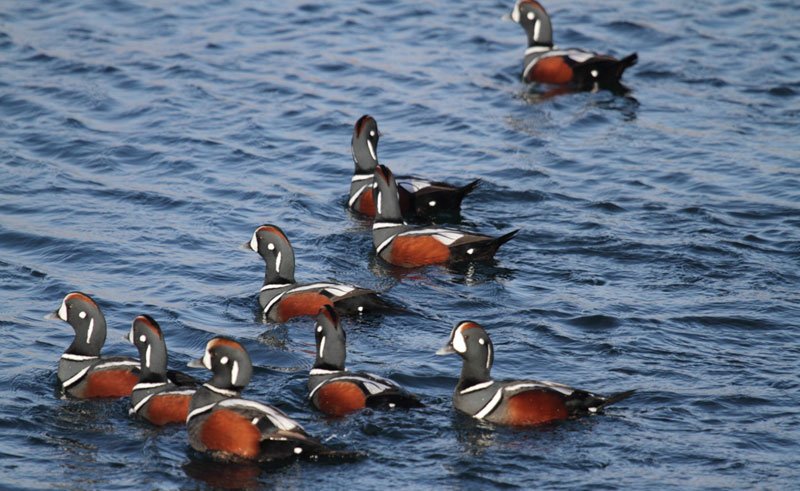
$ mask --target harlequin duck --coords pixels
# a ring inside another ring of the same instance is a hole
[[[252,374],[252,366],[250,358],[244,347],[229,338],[217,337],[208,342],[203,358],[189,363],[194,367],[204,367],[214,372],[211,380],[200,387],[191,400],[187,422],[189,443],[193,449],[209,454],[213,458],[223,461],[267,461],[294,457],[313,458],[324,456],[350,456],[354,454],[329,449],[305,432],[301,426],[277,408],[240,398],[240,393],[249,382]]]
[[[620,79],[624,71],[638,61],[638,55],[633,53],[620,60],[607,55],[603,55],[578,49],[560,49],[554,46],[553,42],[550,18],[540,3],[535,0],[517,0],[511,15],[512,20],[520,24],[526,32],[529,47],[525,51],[523,78],[524,82],[537,82],[551,84],[568,84],[580,90],[594,90],[602,88],[615,90],[621,88]]]
[[[266,224],[257,228],[249,242],[245,246],[261,255],[266,264],[264,284],[259,293],[259,303],[263,313],[263,319],[276,322],[284,322],[294,317],[316,315],[322,305],[334,305],[340,313],[355,314],[398,309],[396,307],[381,299],[375,291],[345,284],[327,283],[297,284],[294,278],[295,264],[293,248],[283,231],[278,226]]]
[[[402,216],[410,220],[429,220],[433,217],[459,213],[463,198],[477,187],[481,180],[476,180],[464,186],[455,186],[440,182],[432,182],[412,177],[410,181],[400,181],[398,186]],[[352,210],[371,217],[375,216],[375,205],[372,194],[374,169],[378,165],[377,148],[380,135],[376,120],[368,115],[364,115],[355,124],[351,144],[352,155],[355,165],[355,171],[351,184],[348,205]]]
[[[622,400],[633,394],[634,390],[616,393],[610,396],[602,396],[548,381],[494,381],[489,374],[493,363],[493,346],[486,331],[475,322],[463,321],[455,326],[445,347],[436,352],[440,355],[456,353],[463,358],[462,372],[454,393],[454,405],[456,409],[475,418],[499,424],[523,426],[551,422],[600,412],[605,406]]]
[[[166,346],[160,326],[153,318],[147,315],[140,315],[133,320],[131,331],[124,337],[138,348],[141,363],[139,381],[132,389],[130,414],[138,416],[158,426],[173,423],[185,423],[191,398],[196,389],[197,381],[182,373],[178,384],[167,376],[167,353]]]
[[[384,165],[377,165],[374,175],[376,187],[373,191],[376,204],[376,217],[373,227],[373,241],[376,254],[384,260],[395,265],[408,268],[441,263],[453,263],[463,261],[488,259],[493,257],[500,246],[511,239],[520,230],[515,230],[497,238],[447,229],[431,228],[414,228],[404,222],[400,211],[398,189],[395,179],[390,170]]]
[[[61,357],[58,370],[58,378],[61,392],[65,396],[77,398],[116,398],[129,396],[139,377],[139,361],[129,357],[101,357],[100,353],[106,338],[106,320],[97,303],[86,294],[79,292],[73,292],[66,295],[59,309],[47,317],[61,320],[69,323],[75,331],[75,337],[72,343]]]
[[[314,366],[310,372],[308,381],[309,399],[316,408],[331,416],[343,416],[367,407],[374,408],[409,408],[424,407],[417,397],[407,391],[391,380],[364,372],[350,372],[345,370],[346,346],[346,336],[336,312],[331,306],[325,305],[320,309],[315,326],[316,346],[316,358]]]

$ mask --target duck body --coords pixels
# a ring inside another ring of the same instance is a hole
[[[60,359],[57,373],[60,393],[65,397],[83,399],[106,398],[116,398],[129,396],[139,377],[139,361],[133,358],[120,356],[102,357],[101,351],[106,339],[107,331],[105,317],[96,302],[86,294],[79,292],[72,292],[65,296],[59,309],[48,317],[68,322],[76,333],[72,342]]]
[[[459,215],[463,198],[478,186],[481,180],[475,180],[465,185],[460,186],[413,177],[400,180],[398,188],[401,213],[405,219],[413,221],[429,221],[435,218]],[[348,207],[358,213],[373,218],[376,213],[375,202],[371,191],[374,186],[374,169],[378,165],[377,148],[380,135],[375,119],[368,115],[364,115],[356,122],[351,143],[355,172],[351,182],[348,203]]]
[[[264,321],[285,322],[295,317],[316,315],[323,305],[332,305],[343,314],[354,315],[393,310],[397,309],[392,304],[382,299],[376,291],[350,285],[332,282],[300,284],[294,280],[295,262],[293,248],[283,231],[275,225],[262,225],[256,229],[251,239],[246,245],[249,249],[259,253],[266,265],[264,284],[259,292],[258,300]]]
[[[554,382],[530,380],[496,381],[490,375],[494,355],[493,346],[487,332],[474,321],[462,321],[452,330],[448,344],[436,354],[456,353],[463,358],[462,372],[453,397],[454,407],[459,411],[477,419],[503,425],[520,426],[531,426],[600,413],[607,406],[631,396],[634,391],[626,391],[607,396],[603,396]]]
[[[513,231],[500,237],[493,237],[441,228],[422,228],[409,226],[402,218],[399,205],[399,197],[397,184],[390,170],[386,166],[378,165],[375,171],[375,187],[373,191],[376,208],[376,219],[373,225],[373,242],[376,254],[388,263],[402,267],[411,268],[435,264],[454,263],[472,260],[482,260],[492,258],[500,246],[515,236],[518,230]]]
[[[160,326],[153,318],[147,315],[139,315],[134,320],[130,331],[125,338],[138,348],[140,356],[140,367],[139,380],[132,390],[129,413],[158,426],[169,424],[185,424],[191,399],[199,382],[184,374],[169,376],[167,370],[167,349]]]
[[[529,83],[535,82],[558,85],[567,85],[579,90],[609,89],[614,90],[622,89],[621,78],[625,70],[638,62],[638,55],[633,53],[621,59],[580,49],[560,49],[554,45],[550,17],[540,3],[535,0],[518,0],[511,13],[511,18],[522,26],[526,33],[528,47],[525,52],[522,77],[524,82]]]
[[[382,409],[407,408],[424,407],[419,399],[392,380],[365,372],[350,372],[345,369],[346,347],[346,335],[336,310],[329,306],[324,306],[319,312],[315,326],[316,348],[316,358],[314,366],[309,374],[308,386],[310,402],[319,410],[331,416],[343,416],[368,407]]]
[[[225,337],[216,337],[208,343],[203,357],[189,365],[206,367],[214,372],[211,380],[200,387],[192,397],[187,418],[187,429],[190,446],[197,451],[223,462],[265,462],[298,457],[312,459],[323,457],[350,458],[357,454],[330,449],[308,434],[299,424],[275,407],[241,398],[241,392],[249,382],[252,375],[252,366],[249,355],[239,343]]]

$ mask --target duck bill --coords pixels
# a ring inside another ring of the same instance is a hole
[[[203,365],[203,360],[201,357],[200,359],[196,359],[191,361],[187,364],[188,367],[195,368],[206,368],[204,364]]]
[[[455,349],[453,348],[451,344],[449,344],[436,351],[435,354],[438,355],[445,355],[452,354],[456,353]]]
[[[59,316],[59,312],[60,311],[56,310],[44,316],[43,319],[48,320],[62,320]]]
[[[244,243],[238,248],[241,250],[249,251],[254,252],[254,251],[251,246],[250,241],[248,241]]]

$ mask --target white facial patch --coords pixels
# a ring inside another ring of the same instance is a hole
[[[527,18],[528,20],[532,20],[536,17],[535,16],[533,12],[528,12],[527,14]]]
[[[358,306],[357,308],[358,312],[362,312],[364,311],[364,307],[362,306]]]
[[[58,316],[61,320],[66,321],[67,321],[67,306],[64,300],[62,303],[58,311]]]
[[[145,357],[145,366],[149,368],[150,367],[151,359],[151,350],[152,346],[148,345],[146,350]],[[144,336],[141,337],[144,338]]]
[[[207,349],[204,354],[202,361],[204,367],[210,370],[212,369],[211,358],[211,354],[209,350]]]
[[[322,332],[323,329],[321,325],[318,324],[316,327],[316,332]]]
[[[377,157],[370,140],[367,140],[367,143],[368,149],[372,157],[375,161],[377,161]]]
[[[295,447],[293,450],[294,453],[298,455],[302,453],[303,449],[300,447]]]
[[[465,338],[463,336],[459,327],[455,332],[452,343],[453,348],[459,353],[466,353],[467,349]]]
[[[275,249],[275,245],[273,243],[269,243],[267,247],[269,251],[270,250],[274,250]]]
[[[430,200],[428,204],[431,208],[432,207],[436,206],[436,201],[434,200]]]
[[[487,355],[486,368],[487,370],[491,368],[492,360],[493,357],[492,348],[490,344],[488,347],[487,345]],[[480,340],[483,341],[483,339]]]
[[[253,251],[257,252],[258,250],[258,245],[257,230],[253,235],[250,241],[249,246]]]
[[[518,1],[515,5],[515,6],[511,14],[511,17],[513,21],[519,23],[520,19],[520,10],[519,6],[520,2]]]
[[[324,352],[326,337],[323,336],[321,342],[320,341],[320,346],[319,355],[321,359],[324,355]]]
[[[486,344],[485,343],[485,340],[482,338],[479,339],[479,344],[482,345]]]
[[[598,76],[598,71],[596,70],[591,70],[591,72],[590,72],[593,78],[597,78]]]
[[[472,255],[474,252],[474,248],[471,248],[466,251],[468,255]]]
[[[146,337],[145,335],[141,335],[139,338],[139,341],[143,343],[146,341]]]
[[[276,269],[276,273],[280,273],[281,262],[282,260],[282,255],[279,251],[276,257],[276,263],[275,267]]]
[[[86,318],[86,314],[87,315],[85,311],[81,311],[79,314],[79,318],[83,319]]]
[[[374,137],[375,135],[375,131],[373,130],[370,131],[370,136]]]
[[[223,356],[220,361],[220,362],[222,365],[226,365],[227,364],[229,360],[227,356]]]
[[[231,384],[235,386],[237,385],[238,376],[239,372],[239,366],[237,361],[234,361],[232,366],[231,375]]]
[[[533,37],[534,41],[539,41],[539,38],[541,26],[541,22],[537,19],[534,23],[534,32]],[[535,15],[531,12],[529,13],[528,14],[528,18],[533,21],[534,16]]]

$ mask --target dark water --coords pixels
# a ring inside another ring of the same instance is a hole
[[[386,486],[464,488],[790,488],[800,483],[800,350],[798,338],[800,268],[800,7],[791,2],[548,2],[558,43],[624,55],[638,50],[641,62],[625,75],[631,97],[586,93],[547,98],[518,82],[525,36],[517,25],[499,20],[514,2],[280,2],[98,1],[6,2],[0,3],[0,479],[3,488],[130,489],[196,488],[216,484],[286,488],[376,489]],[[69,325],[41,320],[73,289],[94,294],[109,319],[108,353],[135,353],[120,338],[136,314],[149,313],[162,323],[175,367],[199,355],[210,336],[223,333],[245,342],[258,366],[248,396],[280,407],[332,445],[367,451],[368,459],[343,466],[297,463],[275,469],[213,468],[191,460],[182,428],[156,430],[126,417],[126,403],[60,401],[53,394],[56,359],[72,339]],[[299,280],[337,279],[386,290],[413,309],[414,315],[347,322],[350,367],[393,377],[421,395],[429,406],[422,411],[363,414],[330,422],[304,402],[307,371],[313,361],[313,335],[307,319],[276,327],[256,323],[253,308],[264,270],[259,257],[238,249],[259,223],[281,224],[296,246]],[[352,169],[348,146],[353,122],[365,112],[376,116],[384,134],[379,156],[397,172],[462,182],[478,177],[485,183],[465,202],[462,227],[488,234],[521,226],[521,234],[501,250],[496,263],[457,269],[434,267],[396,275],[374,259],[368,225],[345,212],[344,199]],[[484,324],[495,340],[497,378],[528,375],[601,391],[639,388],[637,395],[601,416],[528,431],[485,426],[454,414],[449,400],[459,369],[458,359],[433,357],[455,322],[469,317]]]

